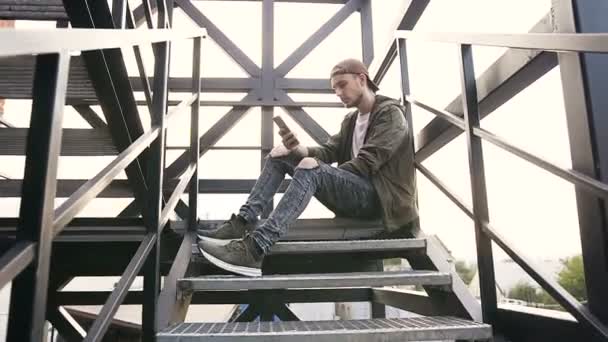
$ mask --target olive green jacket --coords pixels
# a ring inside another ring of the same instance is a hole
[[[396,100],[380,95],[376,95],[376,99],[371,112],[364,142],[357,156],[351,157],[353,133],[358,113],[357,110],[346,115],[341,125],[340,133],[330,137],[327,142],[318,147],[309,147],[308,152],[310,156],[329,164],[337,162],[338,167],[366,178],[371,181],[379,197],[382,208],[382,219],[386,228],[391,231],[403,226],[418,218],[418,211],[416,199],[416,188],[413,145],[413,139],[409,131],[407,122],[405,118],[405,108]]]

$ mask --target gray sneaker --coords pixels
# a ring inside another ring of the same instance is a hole
[[[237,240],[229,243],[225,245],[217,244],[211,241],[205,240],[201,240],[198,244],[198,248],[206,259],[214,265],[227,271],[246,276],[255,277],[261,276],[261,268],[263,259],[263,255],[259,255],[253,250],[254,248],[249,241]]]
[[[197,235],[200,240],[214,241],[217,244],[225,244],[235,240],[242,239],[245,235],[247,233],[255,229],[255,224],[246,222],[239,216],[233,214],[229,220],[225,221],[217,227],[213,229],[203,229],[201,228],[197,229]]]

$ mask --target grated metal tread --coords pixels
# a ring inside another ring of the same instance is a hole
[[[19,56],[0,59],[0,91],[0,97],[11,99],[31,99],[31,94],[35,62],[34,56]],[[82,56],[72,56],[70,63],[69,79],[66,96],[66,103],[70,104],[88,101],[93,103],[97,103],[97,97],[89,77]]]
[[[13,20],[66,20],[68,19],[61,0],[0,0],[0,19]]]
[[[308,241],[286,242],[280,242],[274,245],[271,249],[271,255],[296,254],[300,254],[348,252],[391,252],[426,248],[426,239],[392,239],[390,240],[363,240],[341,241]]]
[[[411,317],[413,318],[375,319],[336,321],[306,321],[272,322],[209,323],[182,323],[168,328],[158,334],[158,342],[166,342],[215,341],[346,341],[350,342],[367,341],[419,341],[442,340],[477,340],[490,339],[493,331],[489,325],[452,317]]]
[[[433,271],[419,271],[410,270],[406,271],[382,272],[366,272],[315,274],[273,275],[252,278],[228,275],[191,278],[185,278],[178,280],[178,284],[182,290],[202,291],[213,290],[261,290],[293,288],[305,289],[310,288],[342,288],[365,287],[376,287],[396,285],[433,285],[444,286],[451,285],[451,274]]]
[[[370,240],[354,240],[332,241],[295,241],[279,242],[271,247],[270,254],[274,256],[281,255],[314,254],[345,253],[374,253],[387,254],[406,251],[426,251],[426,239],[411,239]],[[193,254],[200,254],[197,244],[192,244],[192,250]]]

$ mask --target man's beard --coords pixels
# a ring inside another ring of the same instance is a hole
[[[351,103],[344,104],[346,108],[351,108],[358,107],[362,100],[363,96],[363,94],[361,94]]]

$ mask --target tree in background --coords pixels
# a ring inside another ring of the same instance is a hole
[[[540,293],[536,287],[526,282],[520,282],[511,289],[508,293],[507,297],[509,298],[516,299],[524,301],[528,303],[537,303],[541,302],[541,297]]]
[[[457,273],[463,281],[464,283],[468,285],[471,281],[477,272],[475,264],[468,265],[465,261],[461,260],[459,260],[455,262],[455,268]]]
[[[584,301],[587,300],[586,288],[585,281],[583,264],[582,255],[579,255],[560,260],[563,266],[558,275],[558,283],[562,286],[572,295],[580,301]]]
[[[582,255],[572,256],[561,260],[562,268],[559,272],[557,278],[558,283],[572,295],[580,301],[587,301],[583,264]],[[550,308],[563,310],[555,300],[544,290],[531,285],[527,283],[519,283],[514,288],[509,291],[508,296],[510,298],[523,300],[529,303],[538,303],[546,305]]]

